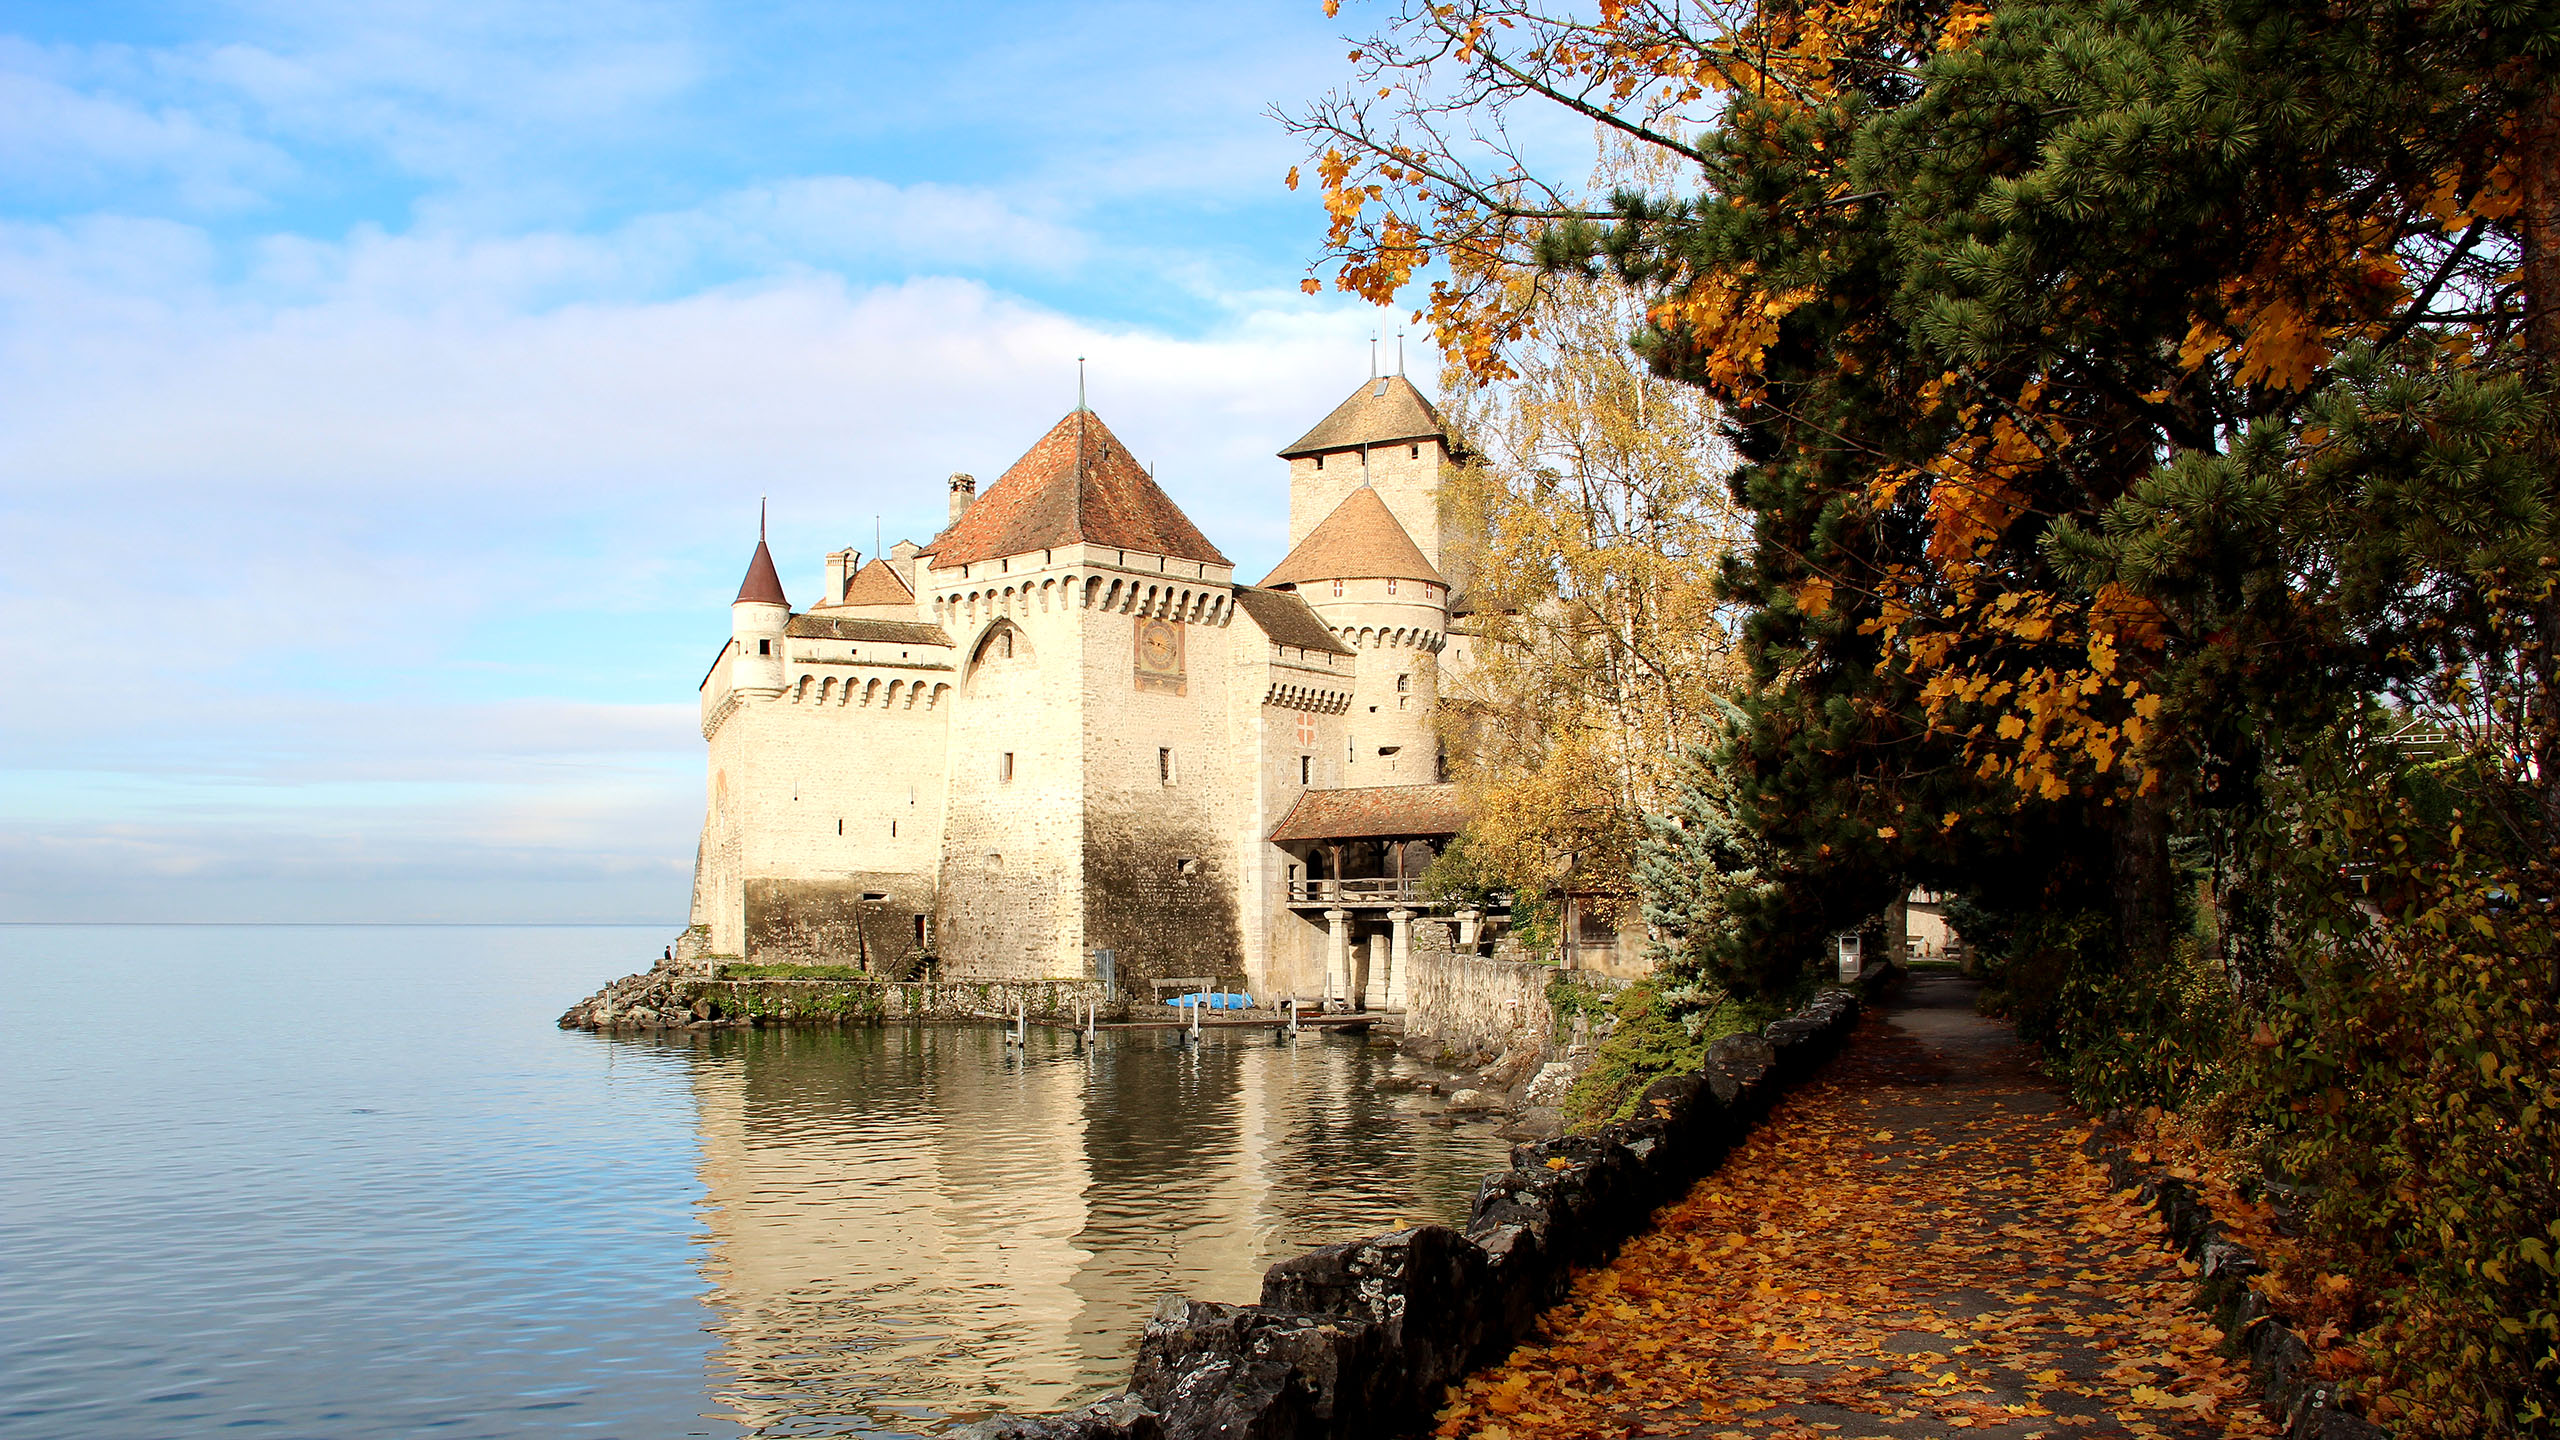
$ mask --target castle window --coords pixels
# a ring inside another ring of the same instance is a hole
[[[1410,447],[1410,458],[1419,460],[1420,451],[1418,442]]]
[[[1014,651],[1014,638],[1012,633],[1009,629],[999,633],[999,653],[1002,658],[1012,658]]]
[[[840,837],[844,834],[844,823],[841,817],[838,821],[838,833]]]
[[[913,923],[915,943],[919,949],[929,947],[932,940],[930,917],[926,914],[918,913],[913,915]]]
[[[896,838],[898,833],[898,822],[893,819],[891,823],[890,832],[891,838]],[[841,832],[841,821],[840,823],[840,834]]]
[[[1337,579],[1331,582],[1331,595],[1337,598],[1343,596],[1345,591],[1345,581]]]
[[[1300,782],[1303,787],[1311,784],[1312,756],[1301,755],[1301,771]]]
[[[1386,592],[1391,595],[1396,594],[1398,589],[1398,581],[1392,577],[1386,580]]]
[[[1410,693],[1410,674],[1400,674],[1396,681],[1396,691],[1400,694]]]
[[[1319,453],[1315,458],[1315,468],[1320,471],[1324,468],[1325,462],[1325,456]]]
[[[1014,776],[1015,752],[1003,752],[1000,756],[998,768],[998,778],[1000,782],[1010,782]]]
[[[1168,747],[1159,747],[1158,751],[1160,783],[1171,785],[1175,783],[1174,751]]]
[[[768,657],[771,653],[771,639],[758,639],[758,655]]]

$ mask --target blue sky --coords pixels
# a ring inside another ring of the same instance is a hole
[[[991,479],[1073,402],[1075,356],[1091,356],[1093,404],[1249,576],[1277,560],[1285,527],[1284,445],[1365,376],[1374,310],[1296,288],[1322,226],[1313,198],[1281,187],[1297,150],[1261,112],[1337,83],[1344,49],[1318,3],[923,6],[423,0],[0,4],[0,813],[0,920],[682,920],[702,794],[694,701],[768,494],[786,586],[805,598],[829,549],[933,532],[951,470]]]

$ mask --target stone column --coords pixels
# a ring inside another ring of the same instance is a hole
[[[1393,1008],[1404,1008],[1408,1002],[1408,975],[1411,962],[1411,923],[1414,911],[1399,907],[1389,912],[1392,939],[1389,969],[1385,987],[1384,1005]]]
[[[1339,908],[1329,908],[1324,913],[1329,929],[1325,991],[1325,999],[1350,998],[1349,912]]]

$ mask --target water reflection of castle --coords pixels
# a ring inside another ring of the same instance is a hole
[[[995,1029],[891,1027],[836,1032],[772,1031],[717,1036],[695,1066],[716,1361],[713,1395],[756,1432],[790,1435],[821,1419],[896,1425],[916,1415],[1052,1408],[1125,1381],[1130,1345],[1161,1294],[1250,1300],[1266,1265],[1309,1244],[1462,1209],[1475,1179],[1499,1159],[1500,1143],[1414,1127],[1366,1082],[1377,1053],[1349,1040],[1211,1042],[1197,1052],[1138,1038],[1079,1055],[1063,1037],[1025,1057],[1007,1056]]]

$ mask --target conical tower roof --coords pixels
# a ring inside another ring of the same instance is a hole
[[[1402,375],[1373,377],[1338,405],[1328,416],[1294,444],[1279,453],[1282,459],[1425,439],[1449,440],[1445,425],[1430,400]]]
[[[1079,409],[1066,416],[996,481],[931,547],[934,567],[942,568],[1076,543],[1103,545],[1219,565],[1231,564],[1158,486],[1111,431],[1089,410]]]
[[[1447,583],[1370,485],[1364,484],[1352,490],[1335,509],[1306,536],[1261,583],[1264,588],[1301,584],[1311,581],[1359,578],[1417,579],[1445,587]]]
[[[789,606],[783,590],[767,544],[761,534],[735,603],[768,603]]]

